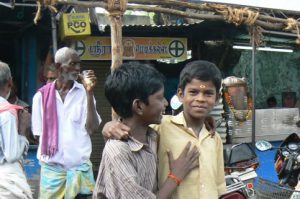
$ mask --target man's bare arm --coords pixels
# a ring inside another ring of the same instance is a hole
[[[96,84],[96,81],[97,79],[94,73],[94,71],[90,70],[89,69],[88,74],[85,78],[81,74],[80,77],[81,79],[86,91],[87,97],[87,109],[86,128],[87,131],[90,135],[98,130],[100,124],[99,121],[98,117],[97,112],[94,101],[94,95],[93,91]],[[92,84],[91,84],[88,82],[92,82]]]

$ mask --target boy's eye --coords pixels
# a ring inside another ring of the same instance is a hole
[[[208,96],[214,95],[214,92],[208,91],[210,92],[206,92],[206,95],[210,95]]]
[[[205,95],[209,97],[214,96],[216,94],[213,92],[206,92]]]
[[[194,95],[198,93],[196,90],[191,90],[190,89],[189,94]]]

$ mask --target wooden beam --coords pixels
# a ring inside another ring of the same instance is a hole
[[[148,5],[176,6],[189,8],[199,10],[212,11],[217,12],[216,9],[209,8],[208,4],[200,4],[185,2],[174,0],[154,0],[150,1],[144,0],[129,0],[128,3],[140,3],[140,5],[132,5],[132,4],[127,6],[127,10],[141,11],[154,12],[169,14],[187,18],[190,18],[203,20],[220,21],[225,20],[224,16],[220,14],[203,14],[187,12],[175,9],[176,8],[153,7]],[[288,21],[289,20],[275,17],[267,16],[261,13],[260,13],[257,18],[253,25],[261,26],[265,29],[278,30],[282,30],[288,25]],[[88,7],[99,7],[107,9],[107,3],[102,1],[92,2],[86,2],[75,0],[71,1],[59,1],[56,3],[60,4],[77,6]],[[247,12],[242,16],[244,21],[248,17]],[[300,26],[300,22],[296,22],[297,25]],[[146,4],[142,6],[141,4]],[[254,11],[256,10],[251,10]]]

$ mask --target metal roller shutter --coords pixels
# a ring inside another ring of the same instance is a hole
[[[106,99],[104,95],[104,83],[107,76],[110,72],[110,68],[111,62],[109,61],[82,61],[81,66],[83,71],[84,70],[94,70],[97,77],[97,85],[96,85],[94,93],[97,104],[97,110],[100,115],[101,115],[102,121],[101,126],[100,124],[99,132],[96,133],[91,136],[92,144],[92,149],[91,160],[93,164],[93,168],[94,172],[97,172],[98,170],[102,155],[102,151],[104,147],[105,143],[101,132],[103,127],[103,126],[106,122],[111,120],[111,107]]]

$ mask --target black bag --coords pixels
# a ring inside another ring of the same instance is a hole
[[[257,158],[257,156],[251,144],[247,143],[243,143],[239,144],[236,144],[224,145],[224,149],[223,153],[224,157],[224,162],[225,166],[233,166],[237,163],[238,163],[255,159]]]

